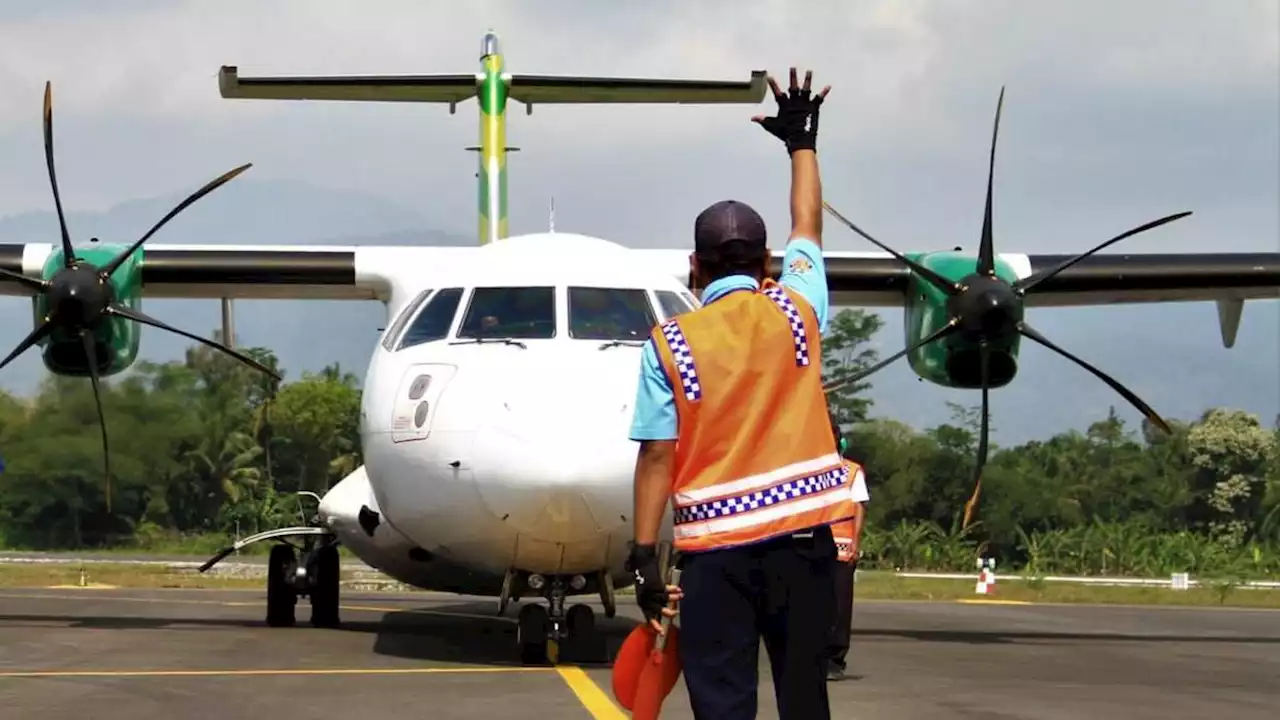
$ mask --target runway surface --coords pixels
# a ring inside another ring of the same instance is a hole
[[[511,618],[495,618],[493,601],[434,594],[346,594],[341,631],[309,628],[309,606],[300,602],[296,629],[269,629],[263,624],[264,593],[224,591],[0,590],[0,714],[7,718],[134,720],[347,717],[388,719],[533,717],[548,720],[629,717],[612,705],[607,665],[528,669],[513,664],[515,629]],[[856,606],[851,679],[830,685],[833,719],[1062,719],[1274,718],[1280,677],[1280,611],[935,603],[859,602]],[[614,649],[635,622],[633,607],[625,597],[618,619],[600,621]],[[692,718],[682,684],[665,703],[663,718]],[[762,657],[760,718],[776,718],[766,661]]]

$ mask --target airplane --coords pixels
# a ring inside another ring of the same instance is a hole
[[[556,663],[562,655],[598,656],[603,646],[592,606],[571,599],[598,594],[607,618],[617,613],[616,591],[634,582],[625,565],[632,533],[632,475],[637,445],[627,438],[641,348],[652,329],[700,306],[690,287],[688,248],[638,249],[560,229],[508,235],[505,122],[506,104],[619,103],[760,103],[767,89],[765,72],[755,70],[746,81],[631,79],[511,74],[506,69],[497,33],[484,34],[478,73],[453,75],[348,77],[242,77],[233,65],[221,68],[218,85],[223,98],[447,103],[450,107],[477,97],[480,113],[478,243],[475,247],[267,245],[143,245],[167,220],[249,167],[243,165],[202,187],[131,246],[98,243],[73,249],[62,215],[53,162],[50,92],[46,85],[44,127],[48,170],[61,226],[61,243],[0,244],[0,293],[33,299],[33,330],[0,365],[38,344],[48,371],[99,380],[128,369],[140,350],[140,323],[181,334],[274,375],[274,371],[231,348],[173,327],[141,311],[142,297],[334,299],[383,302],[388,323],[372,351],[363,386],[360,433],[365,463],[314,500],[317,511],[304,525],[274,529],[242,539],[207,561],[202,571],[250,544],[270,541],[265,618],[270,626],[294,626],[299,599],[308,598],[314,627],[339,626],[339,544],[387,576],[416,588],[496,598],[498,615],[526,596],[516,619],[517,653],[524,664]],[[918,376],[940,386],[982,390],[1001,387],[1015,379],[1021,337],[1047,346],[1107,382],[1159,425],[1159,416],[1120,384],[1051,343],[1026,322],[1025,308],[1215,300],[1225,347],[1232,347],[1245,300],[1280,298],[1280,253],[1093,254],[1120,239],[1186,215],[1171,216],[1130,231],[1080,256],[994,252],[991,210],[994,132],[986,214],[977,255],[951,250],[898,253],[826,207],[833,217],[881,249],[877,252],[823,251],[833,305],[901,308],[905,314],[905,350],[857,377],[832,380],[829,392],[904,356]],[[111,498],[106,419],[102,424],[107,495]],[[661,527],[665,543],[674,536],[670,513]],[[781,273],[782,252],[774,250],[772,271]],[[985,415],[977,474],[985,457]]]

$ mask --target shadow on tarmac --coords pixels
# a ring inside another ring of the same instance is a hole
[[[264,619],[188,617],[152,618],[133,616],[30,614],[0,613],[0,627],[47,626],[52,623],[65,627],[131,631],[179,628],[185,629],[260,628],[287,638],[294,633],[354,633],[373,636],[373,652],[381,655],[432,662],[497,666],[518,666],[515,617],[520,604],[514,602],[503,617],[495,615],[492,603],[433,604],[427,607],[386,612],[377,620],[351,619],[370,615],[347,611],[339,630],[321,630],[310,628],[309,608],[299,603],[295,628],[268,628]],[[1280,636],[1261,637],[1169,634],[1083,633],[1028,631],[931,630],[855,628],[854,638],[893,638],[935,643],[958,643],[980,645],[1051,642],[1056,641],[1142,643],[1214,643],[1280,646]],[[604,639],[605,657],[591,658],[561,657],[561,661],[588,667],[608,667],[628,633],[638,624],[635,619],[621,616],[609,619],[597,612],[595,626]]]

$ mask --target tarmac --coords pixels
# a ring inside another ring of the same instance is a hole
[[[52,588],[0,591],[0,718],[131,720],[352,717],[372,720],[530,717],[545,720],[617,719],[630,717],[613,703],[607,664],[525,668],[515,664],[515,609],[497,618],[495,601],[429,593],[345,593],[342,629],[319,630],[309,627],[309,605],[301,600],[295,629],[266,628],[264,592]],[[829,685],[833,719],[1153,719],[1227,717],[1237,720],[1276,717],[1280,686],[1280,612],[1260,610],[860,601],[856,604],[850,678]],[[629,597],[622,597],[618,618],[598,621],[614,651],[638,617]],[[762,653],[759,718],[776,718],[767,662]],[[682,683],[665,702],[662,718],[692,719]]]

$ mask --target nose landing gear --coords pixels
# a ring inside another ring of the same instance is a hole
[[[526,665],[558,664],[562,660],[578,663],[605,662],[605,643],[596,626],[593,608],[584,604],[574,604],[565,613],[565,601],[570,584],[579,589],[584,581],[580,577],[553,576],[548,579],[531,575],[526,582],[531,589],[544,588],[544,596],[548,602],[548,606],[533,604],[522,607],[517,620],[517,639],[520,661]]]

